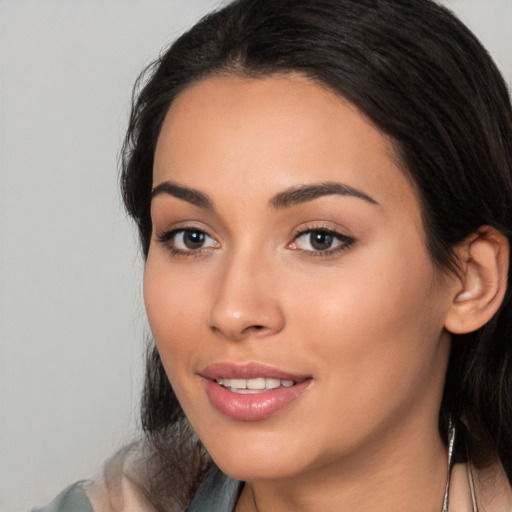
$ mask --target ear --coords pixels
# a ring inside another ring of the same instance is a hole
[[[454,334],[464,334],[477,330],[490,320],[498,310],[503,300],[507,288],[509,257],[509,244],[507,238],[495,228],[483,226],[458,246],[456,251],[459,257],[460,269],[459,277],[455,291],[445,319],[445,329]]]

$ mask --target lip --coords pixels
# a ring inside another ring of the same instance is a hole
[[[258,363],[239,364],[227,363],[216,363],[206,367],[200,372],[205,390],[210,402],[219,412],[233,419],[245,421],[255,421],[262,420],[277,413],[303,394],[313,381],[310,376],[300,375],[287,372],[275,367]],[[292,380],[297,383],[290,387],[282,387],[267,390],[254,394],[241,394],[232,392],[217,383],[216,379],[224,378],[237,379],[249,379],[258,377],[264,377],[282,380]]]
[[[201,376],[207,379],[212,380],[220,378],[248,379],[260,377],[264,377],[273,378],[281,380],[292,380],[298,382],[302,382],[310,377],[306,375],[295,374],[287,372],[273,366],[260,363],[247,363],[243,364],[224,362],[220,362],[208,366],[199,372]]]

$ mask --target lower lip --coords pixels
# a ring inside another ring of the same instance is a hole
[[[255,421],[264,419],[276,413],[285,407],[291,402],[297,398],[309,387],[311,380],[309,379],[290,387],[281,387],[254,394],[241,394],[230,391],[213,380],[206,379],[203,381],[209,399],[212,405],[223,414],[233,419],[247,421]]]

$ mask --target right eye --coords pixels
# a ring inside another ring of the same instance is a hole
[[[180,229],[175,229],[164,233],[158,237],[159,241],[170,247],[172,252],[181,254],[188,253],[196,253],[206,249],[215,248],[219,246],[218,242],[204,231],[199,229],[191,228],[182,228]]]

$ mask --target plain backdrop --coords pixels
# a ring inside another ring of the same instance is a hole
[[[117,182],[117,157],[127,118],[132,85],[142,67],[158,55],[159,49],[219,2],[199,0],[0,0],[0,512],[19,512],[48,501],[66,485],[99,472],[106,457],[137,435],[145,324],[141,293],[142,268],[134,230],[121,207]],[[484,42],[511,83],[512,68],[512,0],[444,0]]]

